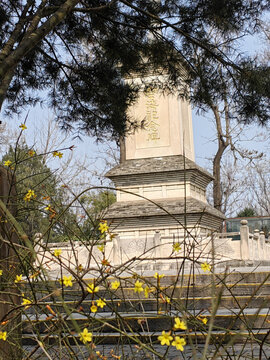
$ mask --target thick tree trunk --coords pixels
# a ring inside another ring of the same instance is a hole
[[[16,307],[20,304],[20,295],[14,285],[14,278],[16,274],[20,274],[18,258],[15,250],[18,243],[18,238],[13,227],[6,219],[6,215],[2,208],[0,208],[0,268],[3,272],[0,278],[0,331],[7,331],[7,341],[0,340],[0,359],[11,360],[19,360],[21,357],[21,332],[20,328],[21,318],[20,311],[16,311]],[[16,212],[16,194],[14,180],[6,169],[0,166],[0,199],[5,205],[12,215],[14,216]]]
[[[42,41],[59,23],[61,23],[80,1],[78,0],[66,0],[43,24],[39,26],[41,18],[41,10],[37,11],[27,30],[24,34],[17,47],[13,51],[14,44],[17,40],[20,34],[24,24],[24,19],[32,2],[31,0],[27,2],[27,3],[19,21],[13,33],[0,53],[0,110],[5,99],[7,90],[13,76],[14,71],[22,59]]]
[[[122,135],[119,140],[120,150],[120,163],[123,163],[126,159],[126,154],[125,139]]]
[[[220,144],[219,142],[219,147],[217,152],[214,158],[213,165],[213,174],[214,178],[213,187],[213,196],[214,206],[217,210],[222,211],[222,197],[221,176],[221,162],[222,156],[227,146],[225,145],[221,142]]]
[[[221,182],[221,160],[225,150],[229,145],[229,118],[228,113],[227,102],[225,98],[225,120],[226,126],[225,137],[223,133],[221,119],[218,107],[217,105],[212,104],[211,108],[212,108],[215,117],[217,133],[218,145],[218,149],[214,158],[213,163],[213,173],[214,179],[213,192],[213,196],[214,206],[217,210],[222,211],[222,198],[223,198]]]
[[[2,107],[4,100],[5,100],[8,89],[13,77],[14,73],[13,69],[10,69],[5,76],[4,75],[2,79],[0,79],[0,113],[2,108]]]

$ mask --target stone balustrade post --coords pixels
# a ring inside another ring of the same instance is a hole
[[[154,236],[154,257],[160,257],[161,255],[161,236],[159,231],[157,230],[156,229]]]
[[[256,260],[260,259],[261,255],[260,244],[259,239],[259,235],[260,231],[257,229],[255,229],[254,232],[254,241],[253,241],[255,249],[254,252],[254,260]]]
[[[248,260],[250,259],[249,244],[249,232],[248,221],[246,220],[241,220],[240,233],[240,252],[241,260]]]
[[[267,236],[266,243],[266,259],[268,260],[270,257],[270,231]]]
[[[115,236],[113,239],[113,265],[119,264],[120,262],[120,252],[119,243],[120,241],[119,236]]]
[[[266,254],[266,249],[265,236],[264,231],[260,231],[259,236],[259,244],[261,251],[261,258],[260,256],[259,260],[263,260],[267,259]]]

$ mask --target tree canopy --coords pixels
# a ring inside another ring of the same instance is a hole
[[[269,67],[238,52],[223,51],[224,43],[229,50],[237,45],[237,39],[260,31],[260,23],[269,6],[268,0],[207,0],[169,0],[163,1],[143,0],[3,0],[0,5],[0,106],[6,114],[11,114],[30,104],[46,102],[56,110],[57,118],[65,129],[75,125],[80,131],[89,132],[102,139],[107,133],[115,137],[122,133],[132,124],[133,119],[129,119],[126,110],[129,104],[135,100],[138,87],[122,80],[137,72],[144,73],[154,70],[168,74],[165,86],[171,90],[177,88],[181,96],[189,96],[199,106],[209,106],[208,101],[209,97],[222,98],[224,91],[220,78],[224,72],[217,71],[218,67],[224,69],[232,84],[231,95],[238,104],[237,115],[239,120],[248,121],[258,120],[265,124],[269,115]],[[213,40],[213,34],[220,36],[218,43]],[[46,89],[48,96],[43,96]]]
[[[46,165],[44,156],[36,154],[35,150],[24,144],[20,144],[16,148],[10,147],[9,151],[3,157],[3,164],[10,169],[11,176],[14,176],[17,195],[16,200],[17,214],[16,218],[30,239],[34,239],[37,233],[46,234],[45,239],[50,242],[65,241],[67,227],[72,233],[76,227],[76,217],[70,209],[65,210],[67,203],[65,193],[65,189],[59,185],[57,177],[50,168]],[[54,219],[64,210],[63,216],[57,221]],[[33,191],[32,196],[27,197],[28,191]]]
[[[250,217],[257,216],[257,213],[255,209],[251,207],[245,207],[244,209],[240,211],[237,215],[237,217]]]
[[[98,224],[103,218],[106,214],[107,208],[116,201],[116,197],[115,193],[111,190],[101,190],[97,191],[92,191],[81,196],[80,202],[85,212],[84,220],[82,226],[82,231],[84,232],[85,236],[89,238],[94,238],[97,234],[99,237],[100,233],[98,230]]]

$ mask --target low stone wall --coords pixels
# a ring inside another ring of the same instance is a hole
[[[265,238],[264,233],[257,230],[253,234],[249,233],[248,222],[242,219],[240,232],[234,233],[225,233],[213,234],[205,236],[199,234],[195,237],[189,234],[180,236],[176,239],[171,236],[163,236],[157,231],[151,236],[147,238],[141,237],[135,238],[118,238],[117,236],[111,241],[107,241],[104,252],[100,251],[99,244],[85,244],[80,242],[68,243],[52,243],[44,244],[41,238],[37,239],[37,244],[35,250],[37,255],[36,266],[42,266],[50,272],[59,273],[61,264],[63,272],[69,268],[75,269],[81,266],[86,269],[94,269],[101,266],[102,260],[106,259],[111,265],[116,266],[124,263],[133,262],[135,267],[151,269],[158,268],[166,270],[175,267],[182,259],[199,262],[207,261],[216,263],[233,260],[243,260],[262,261],[270,259],[270,244]],[[55,249],[61,249],[61,258],[54,255]],[[174,246],[177,242],[181,249],[174,251]]]
[[[35,264],[38,269],[41,266],[47,271],[49,275],[52,274],[57,277],[60,273],[60,267],[63,273],[68,272],[69,268],[75,270],[80,268],[81,266],[85,269],[94,269],[101,265],[103,258],[103,253],[97,247],[101,244],[93,245],[79,242],[69,243],[43,243],[42,239],[38,239],[37,244],[35,247],[36,259]],[[108,243],[105,248],[105,255],[109,262],[113,260],[112,243]],[[55,250],[58,250],[61,249],[61,254],[59,257],[54,254]]]

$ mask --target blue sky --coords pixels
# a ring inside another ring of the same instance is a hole
[[[193,109],[192,115],[193,119],[193,125],[194,141],[196,161],[198,164],[209,169],[209,158],[213,157],[216,148],[215,137],[215,127],[211,119],[213,114],[209,113],[204,116],[196,114],[196,109]],[[66,140],[66,146],[75,145],[74,153],[74,157],[80,159],[86,156],[92,158],[96,170],[103,168],[103,164],[99,163],[94,160],[96,155],[102,151],[102,145],[97,145],[95,139],[87,136],[83,137],[82,141],[78,140],[73,140],[72,136]],[[38,132],[39,130],[40,119],[46,120],[51,116],[50,109],[37,107],[29,109],[29,114],[27,122],[27,142],[29,146],[33,145],[34,132]],[[265,46],[261,39],[250,37],[239,43],[239,47],[245,54],[253,54]],[[24,113],[19,117],[14,116],[12,119],[2,119],[8,124],[8,128],[18,129],[18,127],[25,117],[26,113]],[[257,126],[251,126],[249,132],[251,138],[257,130]],[[52,163],[52,167],[57,167],[58,163]],[[248,146],[259,145],[254,142]]]
[[[197,164],[210,170],[211,166],[209,159],[212,158],[216,150],[215,130],[212,113],[208,113],[203,116],[196,113],[196,109],[193,109],[192,113],[195,155]],[[89,166],[93,167],[92,171],[101,172],[104,168],[104,161],[100,159],[96,159],[105,147],[104,145],[96,143],[96,139],[94,137],[84,136],[82,140],[74,139],[71,134],[60,147],[75,145],[75,147],[73,151],[75,159],[82,159],[85,157],[89,158]],[[30,109],[27,121],[27,126],[28,128],[24,133],[27,142],[29,146],[34,145],[35,133],[41,133],[40,136],[43,136],[42,131],[44,131],[41,127],[41,122],[46,123],[46,120],[53,116],[49,109],[37,107]],[[8,124],[8,128],[19,129],[20,123],[25,119],[25,114],[23,114],[19,117],[15,117],[12,119],[7,119],[3,120]],[[248,133],[250,137],[253,137],[258,130],[258,126],[250,126]],[[257,149],[262,150],[260,144],[253,141],[251,144],[243,144],[247,147],[257,147]],[[55,159],[48,164],[53,168],[59,167],[59,159]],[[69,154],[69,150],[64,156],[66,158]]]

